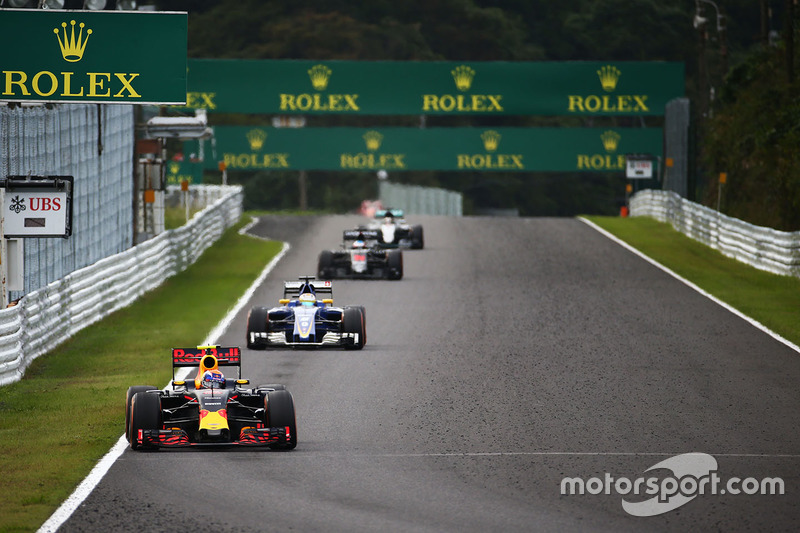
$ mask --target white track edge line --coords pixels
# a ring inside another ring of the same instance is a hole
[[[478,457],[509,456],[557,456],[580,457],[584,456],[611,457],[617,456],[622,457],[669,457],[686,454],[687,452],[563,452],[554,451],[548,452],[543,451],[539,452],[453,452],[431,453],[379,453],[371,454],[367,453],[357,454],[315,454],[314,457],[339,457],[343,458],[374,457],[390,458],[394,457],[403,458],[448,457]],[[800,454],[770,454],[748,453],[709,453],[715,457],[742,458],[779,458],[800,459]],[[293,457],[307,457],[294,453]]]
[[[771,330],[756,320],[744,314],[735,308],[707,292],[692,282],[684,278],[672,270],[651,258],[589,220],[582,217],[577,217],[578,219],[615,242],[686,285],[702,295],[736,315],[788,347],[796,352],[800,353],[800,347],[777,333]]]
[[[73,513],[99,483],[111,467],[122,454],[128,446],[124,433],[117,442],[95,466],[73,492],[39,529],[37,533],[54,533]],[[290,249],[290,245],[285,241],[281,250],[262,271],[258,277],[222,320],[208,335],[206,339],[201,345],[209,345],[215,342],[222,333],[232,322],[233,318],[252,296],[258,287],[274,268],[278,262]],[[252,218],[250,223],[241,229],[238,233],[243,234],[256,223],[256,219]],[[249,235],[255,238],[261,238],[255,236]]]

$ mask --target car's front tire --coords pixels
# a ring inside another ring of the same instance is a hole
[[[293,400],[291,393],[285,390],[277,390],[268,392],[265,398],[266,422],[268,427],[281,427],[288,428],[289,434],[289,440],[285,443],[270,445],[272,449],[290,450],[295,448],[297,444],[297,438],[296,419]]]
[[[388,279],[393,280],[400,280],[403,276],[403,260],[402,251],[398,250],[392,250],[387,252]]]
[[[318,261],[318,278],[323,280],[332,278],[334,274],[333,261],[333,252],[329,250],[325,250],[320,253]]]
[[[132,399],[131,408],[130,439],[130,447],[134,450],[147,448],[139,444],[137,437],[139,430],[160,430],[162,427],[162,416],[160,395],[155,393],[141,391],[135,394]]]
[[[136,393],[151,390],[156,390],[156,387],[150,386],[132,386],[128,388],[126,396],[125,423],[125,435],[128,442],[131,440],[130,435],[131,407],[133,397]]]
[[[246,345],[248,349],[257,349],[261,347],[260,343],[256,342],[252,333],[267,333],[269,329],[268,324],[268,308],[264,307],[254,307],[248,312],[246,339]]]
[[[345,345],[345,349],[352,350],[359,350],[363,348],[366,343],[366,337],[365,314],[363,307],[345,307],[343,314],[343,323],[342,327],[343,333],[354,333],[358,334],[358,343]]]
[[[419,225],[412,226],[411,239],[411,249],[424,249],[424,239],[423,226]]]

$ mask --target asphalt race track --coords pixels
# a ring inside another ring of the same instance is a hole
[[[576,219],[408,217],[425,228],[425,250],[404,251],[405,278],[400,281],[335,281],[334,304],[366,306],[368,343],[363,351],[244,351],[243,375],[255,383],[284,382],[294,396],[298,420],[298,448],[291,452],[245,449],[126,451],[60,531],[280,531],[383,532],[796,530],[800,524],[800,354]],[[642,502],[651,496],[610,494],[561,495],[561,479],[668,477],[669,470],[645,471],[655,464],[688,451],[709,454],[717,460],[719,478],[783,478],[785,495],[701,494],[676,509],[653,516],[632,516],[622,508],[622,500]],[[363,220],[355,216],[305,217],[263,217],[251,232],[291,243],[291,248],[253,298],[252,305],[277,305],[284,281],[315,272],[319,251],[339,246],[342,231]],[[244,346],[246,308],[218,343]]]

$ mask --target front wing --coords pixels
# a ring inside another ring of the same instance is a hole
[[[314,342],[310,341],[292,342],[287,340],[287,336],[284,331],[270,332],[254,332],[250,331],[250,342],[252,345],[269,347],[335,347],[352,346],[358,344],[359,340],[359,333],[340,333],[328,332],[322,337],[321,341]]]
[[[139,430],[135,437],[139,445],[145,447],[187,447],[198,446],[202,447],[217,446],[266,446],[290,443],[291,437],[290,426],[265,428],[247,427],[242,429],[238,440],[223,442],[195,442],[191,441],[187,432],[178,428],[173,428],[158,430]]]

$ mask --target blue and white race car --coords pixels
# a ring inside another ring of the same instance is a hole
[[[261,349],[274,347],[309,348],[332,347],[360,350],[366,343],[365,310],[363,306],[333,307],[332,282],[316,280],[314,276],[301,276],[298,281],[284,281],[284,295],[277,307],[252,307],[248,315],[246,340],[248,349]]]

